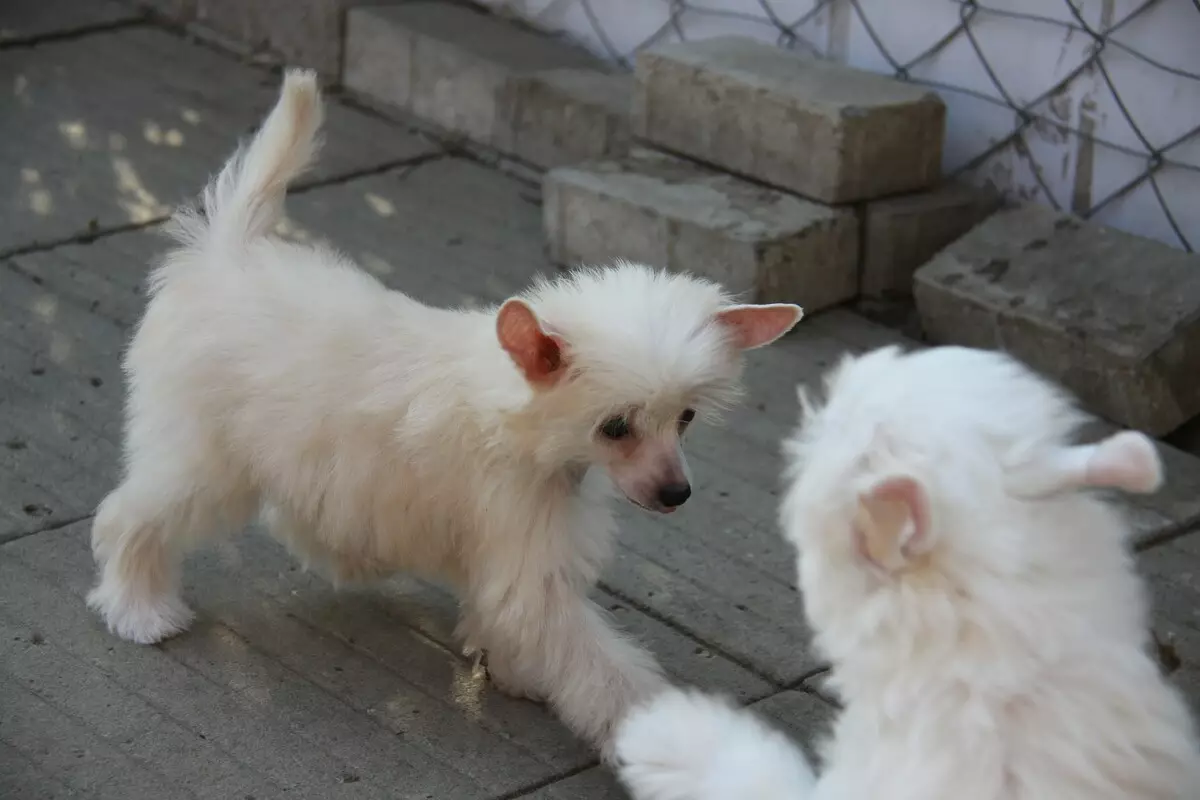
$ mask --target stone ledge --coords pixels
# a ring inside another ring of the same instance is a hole
[[[621,258],[704,276],[751,300],[796,302],[810,312],[851,299],[857,288],[858,222],[852,210],[831,208],[652,151],[639,150],[624,159],[561,168],[548,172],[544,184],[545,227],[552,260],[560,264],[602,263]]]
[[[355,8],[347,16],[345,86],[371,103],[401,110],[449,135],[490,147],[541,167],[607,155],[619,148],[627,126],[622,113],[622,77],[606,74],[604,63],[573,45],[521,28],[496,16],[453,5],[423,2],[395,6]]]
[[[955,182],[949,182],[925,192],[897,196],[866,202],[863,212],[863,245],[860,291],[865,297],[897,300],[911,298],[914,272],[944,248],[1002,206],[1002,199],[998,193]]]
[[[1074,392],[1088,409],[1118,423],[1158,436],[1169,432],[1200,412],[1200,382],[1195,378],[1200,364],[1200,258],[1032,204],[998,212],[943,251],[916,273],[916,301],[926,333],[936,342],[1006,350]]]
[[[946,108],[936,94],[919,87],[740,37],[723,37],[666,45],[640,53],[637,60],[633,115],[634,135],[659,148],[682,154],[826,203],[844,203],[928,188],[939,180]]]

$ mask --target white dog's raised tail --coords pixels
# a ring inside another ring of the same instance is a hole
[[[315,71],[302,69],[288,69],[277,103],[253,139],[239,149],[206,188],[203,195],[203,218],[193,209],[180,211],[173,220],[172,235],[184,244],[221,248],[240,245],[269,233],[280,219],[288,185],[306,170],[313,161],[319,148],[318,135],[323,122],[323,108]]]
[[[653,702],[634,710],[619,728],[615,745],[620,777],[635,800],[732,800],[739,797],[760,800],[801,800],[810,796],[816,780],[804,754],[786,736],[722,699],[696,692],[670,690],[658,696]]]

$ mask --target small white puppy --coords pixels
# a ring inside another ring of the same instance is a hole
[[[829,377],[827,404],[814,410],[802,394],[805,422],[788,446],[791,485],[781,512],[786,535],[798,548],[800,581],[806,612],[819,649],[832,663],[832,684],[845,702],[817,780],[799,751],[748,713],[713,698],[673,691],[633,713],[617,731],[616,750],[624,780],[638,800],[709,800],[807,798],[830,800],[1184,800],[1200,793],[1200,754],[1187,708],[1148,654],[1148,606],[1127,548],[1128,528],[1116,511],[1089,489],[1111,488],[1143,493],[1158,489],[1162,467],[1150,440],[1129,431],[1087,447],[1068,443],[1083,419],[1063,394],[1003,354],[945,347],[909,354],[887,348],[847,361]]]
[[[124,479],[97,510],[91,539],[101,576],[88,601],[120,637],[147,644],[184,630],[193,616],[179,595],[179,564],[185,551],[219,534],[239,530],[261,510],[270,530],[305,561],[326,570],[336,581],[369,581],[405,568],[441,576],[460,587],[464,608],[460,631],[469,650],[487,654],[490,676],[509,693],[547,699],[575,732],[601,747],[628,705],[665,685],[653,658],[620,636],[587,596],[609,552],[614,526],[608,506],[613,482],[633,503],[663,513],[679,507],[692,492],[679,438],[697,413],[713,412],[736,395],[743,350],[771,343],[800,320],[799,307],[734,305],[714,283],[626,264],[547,282],[489,312],[434,309],[387,288],[334,252],[273,239],[288,185],[313,159],[323,110],[313,74],[293,70],[286,75],[279,101],[252,142],[230,161],[204,194],[204,214],[181,212],[172,228],[179,245],[152,274],[151,299],[124,362],[129,382]]]

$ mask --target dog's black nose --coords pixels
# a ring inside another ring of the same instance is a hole
[[[690,497],[692,490],[688,483],[667,485],[660,488],[658,498],[661,505],[667,508],[674,508],[683,504]]]

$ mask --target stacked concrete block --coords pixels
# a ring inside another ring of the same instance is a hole
[[[853,210],[832,208],[755,184],[690,162],[647,150],[637,150],[622,159],[559,168],[547,174],[544,185],[544,215],[551,258],[560,264],[602,263],[621,258],[710,277],[747,299],[759,301],[798,301],[811,311],[848,300],[855,295],[859,229]]]
[[[336,80],[341,59],[342,42],[341,21],[344,11],[351,5],[366,0],[140,0],[139,5],[148,6],[158,13],[184,25],[199,27],[200,31],[215,33],[220,42],[255,54],[266,55],[272,60],[314,68],[328,81]]]
[[[1003,206],[1000,193],[955,182],[948,182],[928,191],[885,198],[865,203],[862,210],[863,245],[859,291],[868,298],[902,301],[911,298],[914,272],[940,251]]]
[[[579,48],[516,26],[497,17],[457,5],[421,2],[393,6],[353,8],[348,14],[344,84],[370,102],[403,111],[446,132],[498,150],[544,168],[584,158],[611,155],[627,138],[628,78],[606,74],[604,63]]]
[[[859,210],[849,203],[927,189],[939,179],[945,109],[935,95],[900,82],[787,52],[768,44],[740,38],[719,38],[659,47],[639,55],[633,85],[631,132],[636,142],[661,153],[556,170],[546,177],[546,214],[551,256],[560,263],[599,262],[620,256],[707,276],[757,299],[795,301],[812,311],[853,299],[858,292],[861,251]],[[949,225],[930,225],[890,264],[881,258],[879,268],[896,272],[909,255],[946,245]],[[953,205],[958,200],[940,196],[924,205]],[[883,226],[880,238],[899,238]]]
[[[926,332],[936,342],[1003,349],[1067,386],[1088,408],[1114,421],[1156,435],[1166,434],[1200,412],[1200,382],[1195,375],[1200,359],[1200,258],[1151,241],[1081,221],[1041,206],[1027,205],[995,213],[916,272],[915,300]]]
[[[926,189],[939,181],[946,109],[938,96],[927,89],[739,37],[722,37],[702,41],[666,45],[641,53],[637,62],[632,125],[635,136],[656,147],[687,156],[822,202],[837,204]]]
[[[493,146],[500,151],[539,167],[546,169],[599,157],[616,156],[628,151],[629,137],[629,109],[633,80],[629,74],[610,74],[591,69],[567,69],[544,70],[517,77],[508,84],[504,107],[507,116],[497,128]]]

